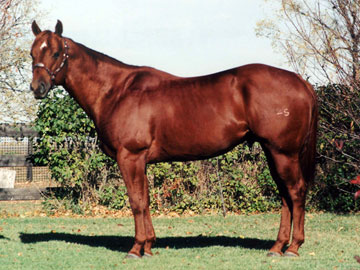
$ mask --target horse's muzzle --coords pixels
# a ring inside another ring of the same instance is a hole
[[[46,97],[51,87],[51,85],[47,84],[44,82],[40,82],[36,84],[32,83],[31,82],[30,87],[31,91],[33,91],[35,99],[42,99]]]

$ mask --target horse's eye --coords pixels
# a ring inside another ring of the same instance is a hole
[[[57,52],[52,56],[56,59],[59,57],[60,53],[58,52]]]

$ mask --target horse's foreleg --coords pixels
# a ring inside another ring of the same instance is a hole
[[[151,223],[149,211],[149,196],[147,179],[145,173],[145,159],[143,155],[139,154],[133,154],[125,150],[122,151],[117,154],[117,160],[126,185],[132,211],[134,216],[135,224],[135,242],[128,255],[130,257],[141,257],[141,251],[145,245],[146,249],[145,251],[147,255],[151,255],[151,248],[152,244],[155,240],[155,234]]]

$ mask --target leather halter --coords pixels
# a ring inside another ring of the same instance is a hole
[[[38,63],[33,66],[33,70],[35,70],[35,68],[41,68],[45,69],[50,76],[52,82],[54,83],[56,76],[61,70],[64,66],[66,62],[66,61],[69,57],[68,52],[69,48],[65,39],[64,40],[64,45],[65,51],[63,55],[63,59],[59,67],[54,71],[52,71],[48,68],[42,63]]]

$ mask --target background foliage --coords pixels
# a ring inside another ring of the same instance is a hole
[[[36,115],[36,102],[29,90],[28,92],[31,73],[31,59],[29,55],[29,50],[33,36],[29,34],[31,30],[29,22],[36,18],[38,21],[42,16],[37,8],[39,1],[29,0],[1,0],[0,3],[0,92],[0,119],[3,124],[5,122],[10,123],[27,121],[25,122],[33,121]]]
[[[37,150],[33,158],[36,164],[50,166],[53,178],[65,188],[65,192],[47,200],[47,207],[51,208],[66,207],[80,212],[94,204],[100,204],[117,209],[129,207],[125,188],[115,162],[103,154],[99,149],[94,125],[75,101],[62,90],[57,88],[40,105],[36,126],[39,132]],[[150,183],[151,207],[152,211],[174,211],[178,212],[191,211],[200,213],[208,208],[221,212],[224,206],[227,211],[247,213],[252,212],[262,212],[277,209],[281,206],[276,186],[271,177],[264,154],[259,144],[252,145],[244,144],[222,156],[204,161],[164,163],[149,166],[147,172]],[[358,136],[359,132],[358,126],[352,122],[352,118],[343,114],[342,106],[349,106],[343,96],[350,95],[349,89],[334,85],[326,87],[319,87],[317,91],[320,103],[320,116],[318,148],[318,174],[314,185],[309,193],[308,207],[313,209],[346,212],[360,210],[354,202],[353,195],[355,188],[348,180],[353,179],[358,171],[358,160],[360,145]],[[359,112],[359,107],[355,106],[352,110]],[[354,95],[349,101],[359,97]],[[349,130],[346,134],[339,130]]]
[[[350,211],[355,209],[359,210],[359,206],[354,204],[353,195],[357,188],[349,183],[349,180],[354,179],[360,172],[360,130],[359,126],[360,120],[360,91],[341,85],[328,85],[327,87],[317,87],[317,93],[320,104],[320,115],[319,128],[318,151],[319,155],[318,162],[318,171],[317,184],[315,187],[317,204],[319,208],[334,211]]]

